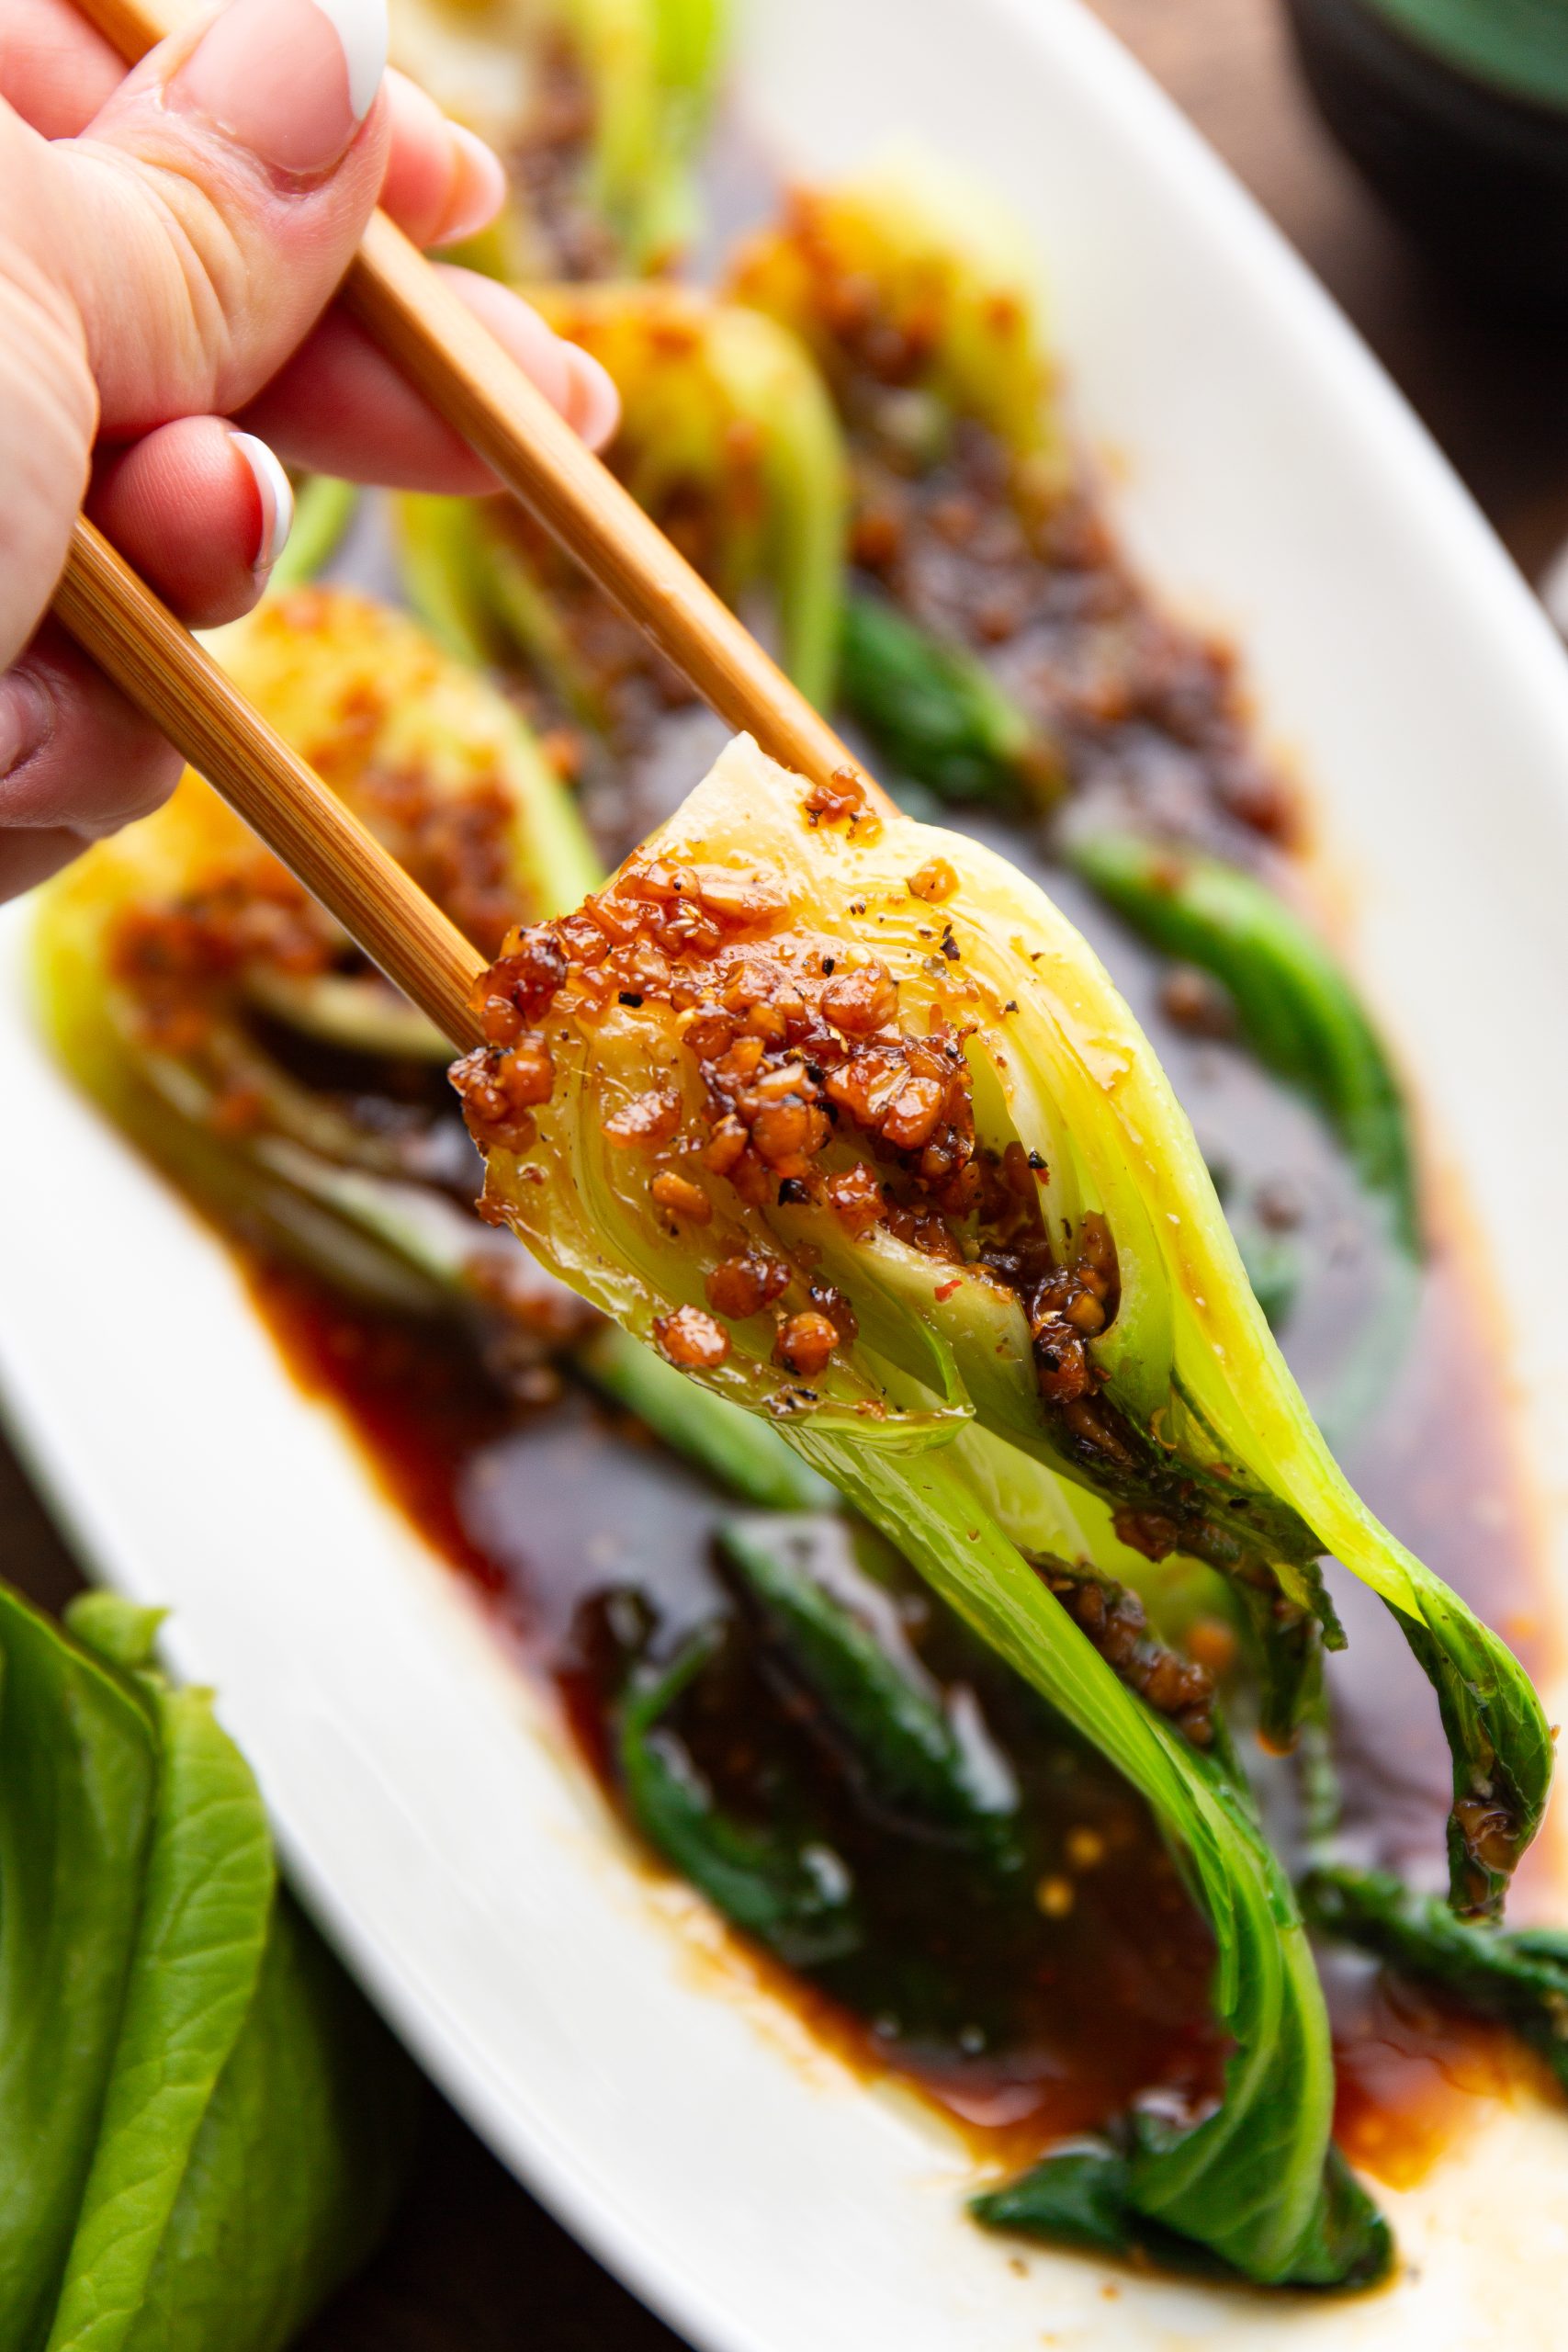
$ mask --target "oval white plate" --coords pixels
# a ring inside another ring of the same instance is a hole
[[[651,1888],[457,1586],[378,1499],[330,1419],[289,1386],[220,1247],[61,1083],[34,1043],[24,977],[24,909],[0,929],[0,1362],[15,1425],[96,1569],[139,1599],[173,1604],[175,1663],[222,1690],[225,1717],[257,1765],[294,1867],[327,1925],[421,2057],[508,2162],[634,2287],[711,2352],[987,2352],[1331,2341],[1348,2351],[1541,2346],[1553,2340],[1568,2199],[1568,2124],[1530,2108],[1491,2113],[1416,2193],[1387,2198],[1410,2267],[1386,2295],[1343,2306],[1211,2294],[1010,2248],[962,2220],[966,2160],[932,2122],[849,2078],[760,1993],[741,1998],[683,1900]],[[1511,1303],[1522,1434],[1545,1485],[1568,1463],[1568,1229],[1561,1028],[1568,979],[1568,663],[1505,559],[1404,407],[1288,251],[1153,87],[1072,0],[759,0],[745,29],[741,78],[748,109],[795,164],[830,172],[910,130],[1009,199],[1038,238],[1079,421],[1127,460],[1124,525],[1161,589],[1234,630],[1246,650],[1269,737],[1298,753],[1363,896],[1358,956],[1492,1246],[1497,1295]]]

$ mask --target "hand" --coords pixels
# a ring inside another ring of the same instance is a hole
[[[424,247],[457,241],[492,219],[505,192],[500,162],[385,63],[386,0],[240,0],[162,44],[130,74],[64,0],[0,0],[0,898],[41,878],[93,838],[158,805],[179,774],[178,757],[44,616],[81,505],[187,623],[209,627],[249,609],[287,536],[292,503],[280,459],[356,479],[456,493],[493,489],[493,479],[344,315],[322,315],[378,201]],[[452,271],[462,293],[558,407],[596,447],[613,432],[618,407],[609,378],[509,291],[474,274]]]

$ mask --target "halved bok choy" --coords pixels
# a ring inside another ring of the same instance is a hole
[[[770,1415],[807,1451],[828,1434],[908,1454],[978,1434],[1108,1508],[1120,1544],[1154,1559],[1177,1551],[1206,1562],[1247,1597],[1279,1688],[1269,1728],[1283,1745],[1310,1694],[1311,1675],[1289,1670],[1314,1623],[1340,1641],[1316,1564],[1331,1550],[1393,1609],[1438,1692],[1455,1761],[1450,1854],[1456,1906],[1491,1910],[1540,1819],[1551,1744],[1529,1679],[1500,1641],[1375,1521],[1329,1455],[1256,1306],[1184,1114],[1102,967],[1041,890],[976,842],[869,810],[857,786],[803,788],[740,741],[669,824],[578,917],[526,934],[495,967],[489,1015],[497,1041],[458,1072],[488,1163],[489,1200],[558,1270],[707,1384]]]
[[[932,626],[920,585],[905,576],[900,514],[909,484],[945,476],[958,435],[977,429],[991,454],[987,489],[1032,540],[1072,479],[1031,250],[1012,218],[922,152],[895,152],[859,176],[795,192],[782,218],[741,244],[728,289],[796,336],[821,370],[851,448],[853,573],[845,595],[839,677],[840,699],[896,772],[953,801],[1049,806],[1066,784],[1060,748],[1043,713],[1026,708],[961,630]],[[960,529],[966,485],[953,478],[953,528]]]
[[[115,1118],[228,1224],[308,1262],[357,1295],[416,1309],[438,1303],[450,1269],[476,1263],[482,1240],[460,1204],[471,1185],[470,1155],[442,1099],[446,1040],[378,974],[205,784],[189,773],[164,810],[89,853],[44,895],[36,936],[44,1014],[66,1064]],[[313,763],[477,944],[496,943],[516,913],[570,903],[597,870],[574,813],[522,723],[485,684],[446,659],[415,625],[356,594],[310,588],[269,602],[218,641],[225,664],[281,733]]]
[[[444,1079],[450,1046],[367,962],[200,779],[188,773],[165,809],[91,852],[44,894],[35,939],[43,1012],[63,1061],[118,1124],[228,1229],[302,1265],[350,1297],[398,1311],[479,1319],[496,1340],[495,1359],[524,1378],[558,1352],[752,1504],[805,1510],[829,1498],[820,1480],[767,1429],[691,1390],[662,1361],[601,1319],[470,1211],[479,1171]],[[479,944],[495,946],[508,922],[571,904],[600,873],[570,797],[504,697],[440,650],[416,624],[358,595],[326,588],[281,596],[220,640],[224,662],[265,715],[318,768]]]
[[[483,135],[509,164],[510,195],[500,220],[466,248],[464,256],[507,276],[603,275],[669,266],[691,238],[699,216],[690,161],[707,118],[724,48],[728,12],[721,0],[393,0],[390,9],[391,56],[450,114]]]
[[[669,284],[610,284],[528,289],[556,330],[599,358],[620,391],[623,420],[607,458],[639,503],[732,607],[747,609],[778,646],[782,664],[810,698],[824,705],[832,693],[839,641],[847,492],[842,451],[830,401],[809,356],[792,334],[758,312]],[[573,576],[565,558],[507,506],[412,495],[399,502],[405,582],[415,605],[447,644],[473,658],[523,662],[580,721],[601,731],[613,730],[613,676],[581,636],[563,624],[560,582]]]
[[[1545,1803],[1551,1744],[1536,1696],[1507,1648],[1366,1510],[1326,1451],[1256,1305],[1190,1131],[1150,1050],[1092,953],[1037,888],[975,842],[875,811],[855,774],[807,787],[739,739],[671,821],[575,915],[513,933],[482,995],[488,1044],[454,1072],[487,1164],[486,1204],[545,1264],[704,1386],[763,1416],[1147,1797],[1213,1927],[1221,1955],[1214,2000],[1236,2043],[1220,2111],[1178,2129],[1134,2118],[1105,2176],[1144,2221],[1183,2234],[1259,2279],[1360,2276],[1374,2224],[1326,2161],[1331,2081],[1325,2020],[1292,1896],[1234,1769],[1132,1693],[1059,1595],[1073,1569],[1126,1581],[1131,1566],[1183,1553],[1225,1577],[1254,1635],[1266,1731],[1280,1746],[1318,1702],[1319,1630],[1340,1641],[1317,1564],[1330,1549],[1391,1607],[1435,1687],[1453,1755],[1452,1901],[1466,1915],[1493,1913]]]

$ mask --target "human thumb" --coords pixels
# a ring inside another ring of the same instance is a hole
[[[299,343],[337,287],[377,198],[387,152],[386,105],[378,102],[387,49],[386,0],[231,0],[231,6],[157,47],[117,91],[80,140],[56,142],[58,254],[82,319],[107,438],[127,440],[182,413],[231,413],[255,393]]]

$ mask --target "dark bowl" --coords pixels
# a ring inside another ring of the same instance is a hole
[[[1512,95],[1409,40],[1365,0],[1285,0],[1300,62],[1318,107],[1340,144],[1386,205],[1442,267],[1460,276],[1472,290],[1506,308],[1568,318],[1568,111]]]

